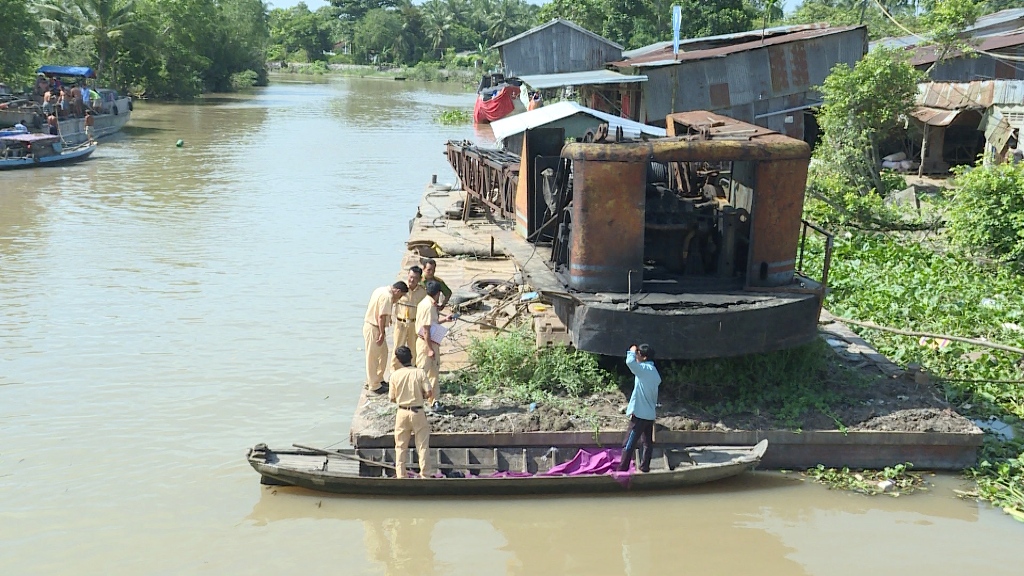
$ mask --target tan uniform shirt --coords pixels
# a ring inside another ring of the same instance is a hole
[[[422,407],[430,394],[431,386],[426,373],[423,369],[412,367],[404,367],[392,373],[389,384],[390,385],[389,396],[390,400],[401,407],[409,408]]]
[[[377,289],[372,293],[365,317],[365,322],[374,326],[378,326],[378,316],[390,317],[392,310],[392,304],[390,286],[385,286]],[[386,317],[383,328],[387,328],[388,320]]]
[[[424,327],[428,327],[439,323],[437,308],[431,298],[426,297],[419,303],[417,307],[415,327],[418,336]],[[429,344],[429,327],[427,331],[428,342]]]
[[[426,291],[422,284],[418,284],[414,289],[409,290],[406,294],[401,297],[395,305],[395,318],[399,320],[415,320],[417,311],[417,306],[426,296]]]

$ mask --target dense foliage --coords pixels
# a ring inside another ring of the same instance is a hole
[[[1019,268],[1024,262],[1024,164],[1001,164],[971,169],[964,167],[958,168],[956,180],[957,187],[947,214],[948,233],[955,244],[977,254],[989,255],[1000,260],[1009,261]]]
[[[815,162],[811,171],[810,192],[819,199],[852,212],[861,212],[863,207],[857,199],[890,192],[882,177],[879,144],[898,127],[898,121],[907,115],[913,105],[921,75],[897,51],[879,48],[871,51],[852,68],[844,64],[837,65],[826,79],[821,89],[823,105],[817,119],[824,134],[814,153]]]

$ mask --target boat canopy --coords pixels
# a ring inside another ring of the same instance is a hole
[[[0,141],[11,143],[14,142],[36,144],[55,142],[60,140],[60,136],[45,134],[27,133],[0,137]]]
[[[50,76],[70,76],[79,77],[96,78],[96,74],[92,68],[83,66],[67,66],[45,65],[38,68],[36,72]]]

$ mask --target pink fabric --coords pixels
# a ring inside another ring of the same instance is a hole
[[[621,449],[580,449],[573,459],[553,467],[546,472],[541,473],[536,476],[571,476],[594,475],[609,475],[624,485],[628,485],[630,477],[635,473],[635,465],[632,461],[628,470],[623,472],[616,471],[621,459]],[[498,472],[487,477],[496,478],[521,478],[534,476],[534,474],[518,472]]]

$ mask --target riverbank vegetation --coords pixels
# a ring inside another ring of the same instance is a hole
[[[268,68],[289,68],[292,63],[314,65],[300,71],[321,74],[336,70],[326,65],[354,64],[407,70],[426,79],[442,79],[449,75],[430,75],[431,66],[480,72],[496,69],[499,63],[495,44],[554,18],[565,18],[630,50],[672,38],[671,6],[678,3],[682,10],[681,38],[749,31],[758,27],[828,21],[834,25],[866,23],[871,38],[905,33],[874,4],[844,0],[806,0],[786,17],[778,0],[639,0],[631,2],[612,0],[553,0],[539,7],[525,0],[429,0],[418,5],[409,0],[331,0],[331,4],[311,11],[304,2],[292,7],[270,9],[260,0],[0,0],[0,80],[16,86],[29,83],[32,69],[42,63],[94,66],[103,84],[149,97],[187,98],[205,91],[232,90],[266,82]],[[959,40],[945,32],[959,30],[977,14],[1019,5],[1021,0],[930,0],[922,3],[886,0],[880,4],[909,30],[928,35],[951,51]]]
[[[967,473],[978,483],[977,495],[1003,507],[1017,518],[1024,518],[1024,443],[1020,441],[1024,411],[1024,333],[1024,174],[1022,165],[978,165],[957,170],[955,178],[940,185],[919,187],[912,202],[900,203],[893,194],[906,186],[903,176],[879,173],[877,154],[840,163],[832,161],[850,141],[872,143],[863,132],[881,128],[857,121],[863,108],[857,97],[866,82],[884,82],[883,93],[898,94],[911,91],[916,81],[909,64],[892,54],[879,53],[879,58],[864,58],[852,71],[842,66],[824,83],[822,119],[837,118],[837,123],[822,122],[826,134],[815,152],[815,167],[811,170],[805,217],[826,225],[837,233],[826,306],[835,315],[904,331],[937,335],[933,337],[910,337],[888,331],[852,326],[889,358],[903,366],[918,365],[936,381],[945,399],[964,415],[1009,427],[1017,437],[989,432],[978,465]],[[887,108],[871,115],[895,118],[906,115],[911,102],[895,96],[880,104]],[[941,336],[981,340],[981,346]]]

